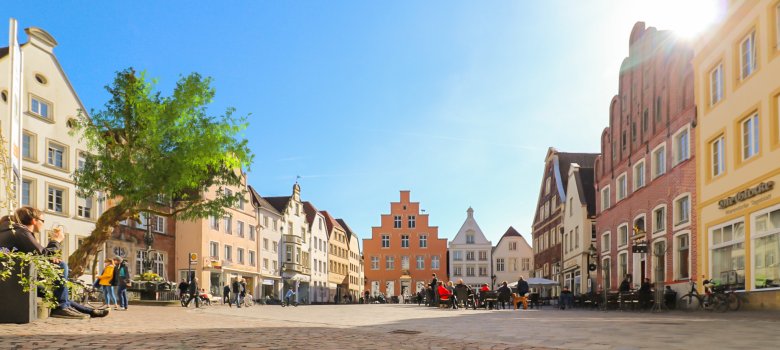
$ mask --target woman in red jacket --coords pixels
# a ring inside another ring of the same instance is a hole
[[[457,305],[455,302],[455,297],[453,293],[447,288],[443,286],[442,282],[439,282],[438,289],[440,300],[444,300],[445,299],[452,305],[453,309],[457,309]]]

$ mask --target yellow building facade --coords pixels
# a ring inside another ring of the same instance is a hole
[[[695,90],[697,110],[697,197],[699,247],[698,268],[702,275],[698,282],[710,277],[746,293],[749,308],[780,308],[780,116],[777,111],[780,104],[780,0],[752,0],[748,1],[729,1],[725,16],[698,41],[693,62],[695,73]]]

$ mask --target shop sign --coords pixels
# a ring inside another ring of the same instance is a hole
[[[748,188],[739,192],[735,195],[723,199],[718,202],[719,206],[719,209],[725,209],[738,203],[747,200],[756,196],[767,192],[773,190],[774,185],[774,181],[770,181],[766,182],[763,182],[754,187]]]

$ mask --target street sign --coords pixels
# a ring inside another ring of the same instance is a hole
[[[196,263],[198,258],[198,254],[196,253],[190,253],[189,256],[189,262],[192,263]]]

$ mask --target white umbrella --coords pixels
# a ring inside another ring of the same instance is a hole
[[[536,287],[557,286],[559,283],[556,281],[543,278],[530,278],[525,281],[528,283],[529,287]],[[518,282],[514,282],[507,285],[510,287],[516,287],[517,283]]]

